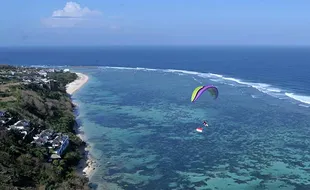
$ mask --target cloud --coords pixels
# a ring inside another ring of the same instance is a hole
[[[87,7],[81,7],[79,3],[73,2],[67,2],[64,8],[59,10],[55,10],[50,17],[42,19],[42,24],[43,24],[47,27],[51,27],[55,28],[56,27],[65,27],[67,28],[79,26],[90,26],[93,21],[97,20],[102,16],[102,12],[96,10],[92,10]]]
[[[72,2],[67,2],[64,8],[60,10],[57,10],[53,12],[52,17],[61,18],[78,18],[92,16],[97,16],[103,14],[99,11],[93,10],[91,10],[87,7],[81,8],[81,7],[78,3]]]

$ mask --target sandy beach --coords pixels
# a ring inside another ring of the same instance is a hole
[[[67,93],[71,95],[85,84],[88,80],[88,76],[84,74],[80,73],[76,73],[78,76],[78,78],[74,81],[73,82],[66,85],[66,89]]]
[[[84,150],[81,150],[84,154],[78,166],[78,173],[87,177],[88,178],[90,178],[95,169],[95,166],[96,162],[92,159],[90,154],[89,153],[90,146],[87,143],[86,147],[83,147]],[[76,73],[78,76],[78,78],[74,81],[73,82],[66,85],[66,89],[67,93],[71,95],[77,91],[79,89],[85,84],[87,83],[88,79],[89,79],[87,75],[80,73]],[[86,142],[85,136],[83,135],[83,131],[80,130],[78,125],[76,128],[76,133],[79,138]]]

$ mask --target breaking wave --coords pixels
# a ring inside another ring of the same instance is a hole
[[[285,95],[293,99],[303,103],[308,104],[310,105],[310,96],[296,95],[293,93],[285,93]]]
[[[251,87],[261,92],[272,96],[281,99],[286,99],[290,98],[291,99],[305,104],[309,104],[310,106],[310,96],[300,95],[295,94],[273,86],[269,84],[263,83],[247,82],[243,80],[235,78],[230,77],[226,77],[222,75],[218,74],[210,73],[204,73],[193,71],[184,70],[168,69],[156,69],[137,67],[136,68],[132,67],[116,67],[104,66],[100,66],[97,68],[106,69],[132,70],[153,71],[166,72],[180,74],[184,74],[197,76],[203,78],[207,78],[213,81],[226,84],[233,86],[242,86]],[[194,76],[193,78],[194,80],[200,83]]]

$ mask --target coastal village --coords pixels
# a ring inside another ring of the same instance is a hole
[[[34,139],[31,143],[37,146],[42,146],[47,148],[50,155],[50,157],[49,161],[52,161],[54,159],[61,159],[61,157],[66,148],[68,147],[69,143],[69,139],[68,135],[60,133],[57,133],[52,130],[46,129],[37,134],[33,133],[33,131],[37,129],[33,127],[31,127],[31,122],[24,120],[18,120],[17,118],[11,117],[9,112],[4,111],[0,111],[0,127],[4,127],[8,130],[16,130],[22,134],[23,134],[23,138],[24,140],[26,136],[32,136],[30,137]]]
[[[46,86],[50,89],[52,89],[54,83],[58,82],[57,81],[52,79],[49,79],[48,74],[48,73],[61,72],[69,72],[69,69],[46,69],[30,68],[16,67],[7,66],[6,69],[1,69],[0,72],[0,84],[7,84],[11,83],[16,82],[27,85],[32,83],[33,84],[38,84],[41,86]]]
[[[23,140],[28,136],[34,140],[30,143],[36,146],[46,147],[50,156],[49,162],[55,159],[60,159],[69,144],[69,136],[65,134],[59,133],[49,129],[42,130],[38,127],[32,125],[31,122],[23,119],[19,119],[15,117],[8,111],[4,110],[0,110],[0,127],[4,128],[7,130],[15,130],[23,134]],[[69,72],[69,69],[48,69],[26,68],[19,67],[15,68],[9,66],[5,69],[1,69],[0,74],[0,84],[3,86],[0,91],[0,100],[5,102],[6,94],[9,90],[8,86],[18,83],[25,85],[36,84],[42,87],[45,87],[49,89],[53,89],[56,85],[52,85],[58,81],[49,78],[48,75],[49,72]]]
[[[64,184],[70,189],[79,189],[82,187],[88,189],[88,179],[95,168],[94,163],[88,152],[88,147],[83,140],[83,136],[77,132],[75,126],[76,124],[74,112],[75,105],[72,101],[70,96],[83,85],[87,82],[88,78],[86,75],[79,73],[72,73],[69,69],[41,68],[17,66],[5,65],[0,65],[0,139],[2,160],[0,164],[2,183],[0,179],[0,189],[8,185],[15,186],[12,182],[7,180],[5,176],[21,182],[21,184],[28,183],[31,178],[31,183],[48,185],[55,186],[75,180],[74,184]],[[37,169],[26,175],[26,178],[15,176],[14,172],[20,172],[19,162],[23,160],[30,162],[34,159],[36,163],[22,164],[22,171],[32,171],[24,167],[37,167]],[[8,152],[11,158],[6,158],[6,152]],[[7,160],[10,165],[6,164]],[[35,177],[39,174],[39,178]],[[10,159],[15,161],[10,162]]]

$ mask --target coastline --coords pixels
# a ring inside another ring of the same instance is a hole
[[[66,85],[66,92],[71,95],[80,88],[86,83],[87,83],[88,79],[89,79],[87,75],[80,73],[76,73],[78,76],[78,78],[74,81]]]
[[[95,162],[92,158],[89,152],[90,148],[91,148],[89,144],[86,143],[86,146],[81,147],[82,157],[77,168],[77,172],[79,175],[87,177],[89,179],[92,175],[95,169]],[[79,77],[74,81],[66,85],[66,92],[70,95],[74,94],[77,90],[79,90],[82,86],[88,82],[89,77],[86,75],[82,73],[76,73]],[[79,122],[77,120],[77,124],[75,128],[76,134],[82,141],[86,142],[86,139],[83,133],[83,131],[81,131]],[[74,106],[78,106],[78,105],[73,102]]]

